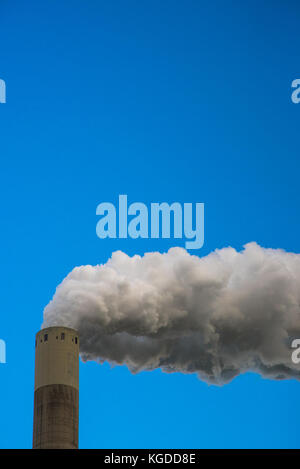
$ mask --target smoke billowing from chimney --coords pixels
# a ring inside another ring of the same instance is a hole
[[[115,364],[126,364],[133,372],[161,368],[167,372],[198,373],[200,379],[210,383],[220,384],[228,382],[241,373],[251,370],[259,373],[265,377],[277,379],[292,378],[300,379],[300,368],[291,361],[291,343],[294,338],[300,338],[300,255],[274,249],[265,249],[254,243],[249,243],[241,253],[230,247],[218,250],[202,258],[188,254],[183,248],[172,248],[166,254],[148,253],[141,257],[137,255],[130,257],[120,251],[113,253],[112,257],[105,265],[76,267],[58,287],[53,299],[45,308],[43,327],[61,325],[76,329],[80,332],[81,355],[84,360],[108,361]]]

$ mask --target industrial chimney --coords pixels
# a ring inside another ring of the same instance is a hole
[[[40,330],[36,335],[35,350],[35,382],[34,405],[33,449],[78,449],[79,393],[79,343],[78,332],[72,329],[64,327],[51,327]]]

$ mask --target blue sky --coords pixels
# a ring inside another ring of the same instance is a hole
[[[299,77],[299,5],[297,1],[153,1],[54,0],[42,2],[35,0],[4,1],[0,5],[0,77],[7,83],[7,104],[0,104],[1,206],[1,296],[0,337],[7,343],[7,365],[0,365],[0,448],[30,448],[32,435],[34,363],[34,335],[41,326],[43,309],[52,297],[56,287],[75,265],[105,263],[113,251],[120,249],[131,255],[157,250],[164,253],[170,246],[185,245],[179,240],[100,240],[96,235],[96,205],[105,201],[116,203],[119,194],[128,194],[128,202],[205,202],[205,245],[196,253],[202,256],[215,249],[230,245],[238,249],[251,240],[265,246],[300,252],[299,231],[299,132],[300,106],[291,102],[291,82]],[[272,382],[250,373],[239,377],[224,387],[207,386],[194,375],[164,374],[160,370],[133,375],[124,367],[99,366],[92,362],[80,365],[80,448],[230,448],[299,448],[298,424],[300,413],[298,402],[299,383],[295,381]]]

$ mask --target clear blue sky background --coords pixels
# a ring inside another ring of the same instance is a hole
[[[7,82],[7,105],[0,104],[1,206],[1,291],[0,336],[7,344],[7,365],[0,365],[0,448],[31,448],[32,433],[34,365],[34,335],[41,326],[43,309],[53,295],[56,287],[75,265],[105,263],[115,249],[131,254],[157,250],[163,252],[183,240],[101,240],[96,237],[96,206],[103,201],[117,202],[118,194],[128,194],[129,202],[204,202],[206,206],[205,246],[196,254],[204,255],[215,249],[230,245],[240,250],[246,242],[255,241],[264,246],[299,252],[299,138],[300,106],[291,102],[291,81],[300,77],[299,60],[300,41],[299,32],[300,6],[297,0],[250,1],[100,0],[2,0],[0,6],[0,77]],[[160,370],[133,375],[124,367],[80,363],[81,383],[80,406],[80,447],[85,448],[166,448],[299,447],[299,381],[273,382],[250,373],[239,377],[224,387],[207,386],[194,375],[164,374]]]

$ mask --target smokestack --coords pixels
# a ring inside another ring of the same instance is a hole
[[[79,395],[79,343],[78,332],[74,329],[63,327],[50,327],[41,330],[36,334],[35,351],[35,381],[34,404],[33,449],[78,449]]]

